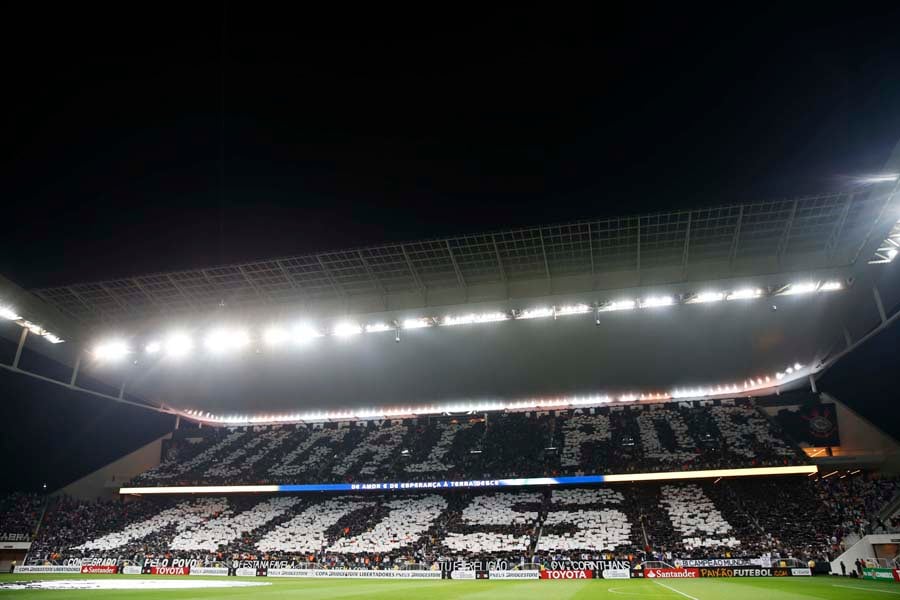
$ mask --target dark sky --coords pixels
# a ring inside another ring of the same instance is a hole
[[[333,14],[313,12],[303,4],[197,2],[58,6],[22,2],[4,9],[0,174],[6,227],[0,239],[0,273],[30,287],[400,240],[594,217],[823,192],[846,186],[855,175],[879,170],[900,135],[900,8],[846,5],[833,12],[818,5],[730,7],[726,13],[678,6],[661,10],[645,5],[550,13],[545,7],[465,10],[452,4],[418,12],[357,11],[350,5]],[[26,404],[48,392],[2,378],[0,391]],[[52,444],[54,428],[26,410],[17,417],[42,434],[33,444]],[[64,426],[87,433],[90,423],[73,417]],[[58,484],[75,472],[54,470]],[[70,457],[88,452],[67,446]]]
[[[718,13],[679,7],[663,12],[644,6],[549,13],[546,8],[420,13],[290,12],[283,5],[233,2],[123,6],[80,5],[70,13],[22,2],[7,10],[4,36],[2,178],[8,227],[0,240],[0,272],[29,287],[373,243],[636,212],[820,192],[847,184],[847,177],[880,168],[900,133],[900,38],[895,34],[900,8],[857,14],[776,6]]]

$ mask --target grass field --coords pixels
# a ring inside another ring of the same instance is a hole
[[[714,579],[669,581],[661,582],[650,580],[525,581],[329,580],[317,579],[172,577],[3,574],[0,578],[0,598],[31,599],[82,598],[167,600],[217,598],[258,598],[276,600],[295,598],[310,600],[370,598],[388,599],[423,598],[438,600],[461,598],[480,600],[498,600],[611,599],[646,598],[658,600],[790,600],[835,599],[847,600],[900,597],[900,585],[887,582],[875,582],[833,577],[771,579]],[[200,585],[203,581],[227,583],[264,583],[269,585],[245,588],[130,590],[71,590],[3,589],[16,581],[78,580],[95,582],[160,581],[177,579]]]

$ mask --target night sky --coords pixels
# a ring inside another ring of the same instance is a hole
[[[5,8],[1,168],[5,225],[0,241],[0,272],[27,288],[386,242],[649,211],[795,196],[846,188],[858,174],[877,172],[900,137],[900,7],[857,13],[777,5],[725,12],[608,8],[552,13],[543,9],[485,9],[469,12],[453,5],[421,12],[343,11],[329,14],[250,2],[53,6],[20,4]],[[101,434],[77,417],[51,427],[36,412],[57,403],[83,402],[2,376],[0,386],[7,413],[25,424],[15,436],[2,436],[5,457],[29,439],[49,455],[57,452],[55,431],[91,431],[113,458],[126,446],[122,432]],[[5,468],[4,487],[33,487],[51,475],[58,486],[91,467],[91,460],[63,469],[48,458],[38,474]],[[134,442],[152,438],[163,425],[121,415]],[[74,439],[65,452],[88,456]]]

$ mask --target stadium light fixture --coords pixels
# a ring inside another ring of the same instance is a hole
[[[718,302],[725,299],[725,295],[723,292],[711,291],[702,292],[694,296],[688,300],[688,304],[705,303]]]
[[[641,300],[640,305],[641,308],[651,308],[667,306],[674,304],[674,299],[670,296],[660,296],[656,297],[649,297]]]
[[[157,341],[150,341],[145,347],[145,352],[152,355],[158,353],[162,348],[162,344]]]
[[[730,301],[734,300],[751,299],[755,299],[760,297],[763,295],[763,291],[758,288],[740,288],[742,289],[735,290],[731,292],[726,296],[726,300]]]
[[[181,333],[176,333],[169,336],[165,343],[165,351],[167,356],[174,358],[181,358],[190,353],[193,348],[193,341],[187,334]]]
[[[357,335],[362,333],[362,328],[356,323],[348,321],[344,321],[336,324],[333,329],[333,335],[340,338],[345,338]]]
[[[241,329],[232,329],[220,328],[212,331],[207,335],[204,341],[204,345],[207,350],[214,354],[221,354],[241,350],[249,344],[250,339],[246,331]]]
[[[402,324],[402,329],[415,329],[426,328],[432,326],[434,322],[427,318],[422,317],[420,318],[409,318],[404,320]]]
[[[376,333],[390,331],[394,330],[394,327],[382,322],[378,322],[380,323],[368,324],[365,327],[366,333]]]
[[[318,329],[307,323],[299,323],[291,330],[291,339],[297,343],[305,343],[316,338],[323,337],[323,334]]]
[[[508,314],[501,312],[491,312],[487,313],[473,313],[457,316],[449,315],[443,318],[439,323],[443,326],[453,326],[504,321],[510,319]]]
[[[799,282],[791,284],[784,290],[779,295],[798,295],[812,293],[816,291],[818,287],[818,283],[814,282]]]
[[[886,173],[882,174],[879,174],[863,177],[859,179],[859,183],[869,184],[886,183],[897,182],[900,175],[894,173]]]
[[[583,303],[579,303],[577,304],[556,306],[554,312],[554,316],[563,316],[590,313],[593,309],[591,305]]]
[[[128,346],[123,340],[112,340],[100,344],[94,348],[92,353],[96,359],[103,361],[114,362],[121,360],[131,352]]]
[[[0,307],[0,318],[8,320],[17,321],[23,318],[9,307]]]
[[[838,291],[843,289],[843,284],[839,281],[826,281],[819,286],[819,291],[823,292],[832,291]]]
[[[633,300],[620,300],[609,302],[599,307],[599,312],[609,312],[625,310],[632,310],[636,308],[636,302]]]
[[[286,343],[290,338],[290,333],[282,327],[276,326],[270,326],[263,332],[263,340],[267,346],[280,346]]]
[[[544,318],[553,317],[555,313],[554,309],[551,307],[540,307],[536,308],[526,309],[516,313],[515,318],[518,320],[522,320],[538,318]]]
[[[60,338],[54,334],[46,332],[43,337],[52,344],[57,344],[65,342],[62,338]]]

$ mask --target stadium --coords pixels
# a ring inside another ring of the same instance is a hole
[[[601,216],[542,225],[472,228],[463,234],[424,235],[261,258],[122,274],[35,286],[0,276],[0,367],[4,394],[37,406],[43,396],[61,398],[36,424],[7,420],[6,429],[49,428],[82,406],[86,415],[66,467],[78,476],[38,491],[14,479],[0,498],[0,597],[245,598],[423,597],[680,598],[869,598],[900,594],[900,452],[896,393],[879,404],[842,393],[865,376],[849,364],[879,347],[886,369],[896,368],[895,323],[900,313],[900,148],[898,142],[877,167],[837,189],[775,200],[669,206],[666,210],[631,212],[625,202]],[[8,461],[40,464],[43,442],[26,443]],[[124,438],[109,461],[95,447]]]

